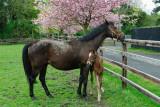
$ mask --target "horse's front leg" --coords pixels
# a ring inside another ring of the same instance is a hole
[[[84,77],[83,76],[83,66],[81,66],[80,69],[80,75],[79,80],[79,84],[77,92],[78,95],[81,95],[81,89]]]
[[[87,95],[87,87],[88,77],[90,65],[86,65],[86,66],[83,71],[83,78],[84,76],[83,85],[84,85],[83,90],[83,97],[86,97]]]

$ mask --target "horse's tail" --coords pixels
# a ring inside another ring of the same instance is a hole
[[[22,55],[23,65],[26,77],[27,77],[28,83],[29,81],[29,79],[32,74],[32,67],[29,59],[28,52],[28,48],[33,44],[26,44],[23,49]]]

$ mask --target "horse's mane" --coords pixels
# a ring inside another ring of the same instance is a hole
[[[106,22],[102,24],[95,28],[89,33],[87,34],[83,37],[78,40],[82,41],[88,41],[93,39],[99,35],[101,33],[105,31],[108,25]]]

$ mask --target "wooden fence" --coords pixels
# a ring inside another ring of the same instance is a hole
[[[8,39],[0,39],[0,45],[11,44],[18,44],[16,43],[21,44],[32,42],[37,40],[46,39],[46,38],[54,40],[63,41],[68,41],[74,39],[78,39],[78,37],[70,36],[54,36],[50,37],[40,38],[35,39],[31,38],[24,38],[26,39],[22,38]]]
[[[160,79],[153,76],[149,74],[143,72],[135,68],[131,67],[127,65],[127,55],[132,55],[135,57],[136,54],[133,55],[134,54],[129,54],[127,51],[127,45],[128,43],[138,45],[145,46],[160,47],[160,41],[143,40],[130,39],[126,39],[122,44],[122,63],[120,62],[115,61],[104,57],[104,61],[105,60],[110,63],[117,65],[122,68],[122,75],[119,74],[107,68],[105,68],[105,70],[114,75],[120,79],[122,80],[122,87],[124,90],[127,86],[127,83],[134,87],[145,95],[151,98],[157,102],[160,103],[160,97],[156,95],[148,90],[144,88],[139,85],[128,79],[127,78],[127,71],[130,71],[139,75],[143,76],[143,77],[152,81],[158,84],[160,84]],[[157,61],[156,62],[155,64],[158,64],[158,66],[160,65],[159,60],[154,59],[150,58],[149,60],[151,60],[153,62]],[[138,55],[137,56],[143,57],[145,56]],[[105,49],[105,47],[100,47],[103,49]]]
[[[160,41],[143,40],[127,39],[125,39],[125,40],[122,44],[123,51],[121,52],[122,54],[122,63],[120,62],[115,61],[104,57],[104,61],[105,60],[113,64],[120,66],[122,69],[122,75],[119,74],[107,68],[105,68],[105,70],[114,75],[120,79],[122,80],[122,87],[124,90],[127,86],[127,83],[131,85],[147,96],[151,98],[157,102],[160,103],[160,97],[156,95],[148,90],[135,83],[128,79],[127,78],[127,72],[130,71],[139,75],[143,76],[143,77],[148,79],[158,84],[160,84],[160,79],[157,78],[149,74],[143,72],[135,68],[131,67],[127,65],[127,56],[132,57],[143,57],[145,56],[137,55],[132,53],[132,54],[127,52],[127,45],[128,43],[137,45],[146,46],[160,47]],[[27,43],[33,41],[35,41],[35,39],[22,39],[20,40],[0,40],[0,44],[6,44],[23,43]],[[160,61],[155,59],[149,58],[151,59],[146,59],[145,61],[160,66]],[[51,39],[63,41],[66,40],[77,39],[75,38],[64,38],[59,36],[58,38],[51,38]],[[102,49],[104,48],[105,49],[103,46]]]

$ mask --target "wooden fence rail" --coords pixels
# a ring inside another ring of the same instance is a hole
[[[129,43],[137,45],[146,46],[159,47],[160,47],[160,41],[147,40],[143,40],[131,39],[125,39],[124,41],[125,43]]]
[[[121,54],[121,55],[125,54],[126,56],[136,60],[148,63],[156,66],[160,66],[160,60],[158,59],[153,58],[144,56],[143,55],[133,54],[135,53],[126,52],[118,50],[108,48],[104,47],[101,47],[101,49],[104,49],[102,50],[109,52],[107,53],[116,54]],[[109,50],[111,51],[106,51]]]
[[[124,90],[127,86],[127,83],[131,85],[141,92],[145,95],[151,98],[157,102],[160,103],[160,97],[151,92],[137,84],[132,81],[128,79],[127,78],[127,70],[128,70],[139,75],[143,76],[143,77],[148,79],[156,83],[160,84],[160,79],[153,76],[149,74],[143,72],[135,68],[131,67],[127,65],[127,54],[128,56],[127,47],[127,43],[135,44],[138,45],[145,46],[160,47],[160,41],[143,40],[127,39],[126,38],[122,44],[122,53],[121,51],[122,57],[122,63],[109,59],[104,57],[104,61],[105,59],[106,61],[111,63],[117,65],[122,68],[122,75],[119,74],[107,68],[104,69],[106,70],[110,73],[114,75],[122,80],[122,87]],[[154,59],[150,59],[153,60],[160,62],[159,61],[159,60]],[[134,56],[140,56],[135,54]],[[102,49],[104,49],[103,46]]]
[[[126,83],[128,83],[134,87],[147,96],[151,98],[157,102],[160,103],[160,97],[151,92],[137,84],[126,78],[117,73],[116,73],[113,71],[107,68],[104,68],[105,70],[117,77]]]
[[[135,68],[129,66],[116,61],[112,60],[108,58],[103,57],[103,59],[112,64],[114,64],[118,66],[126,69],[132,72],[142,76],[145,78],[150,80],[156,83],[160,84],[160,79],[153,76],[149,74],[145,73],[142,71]]]

